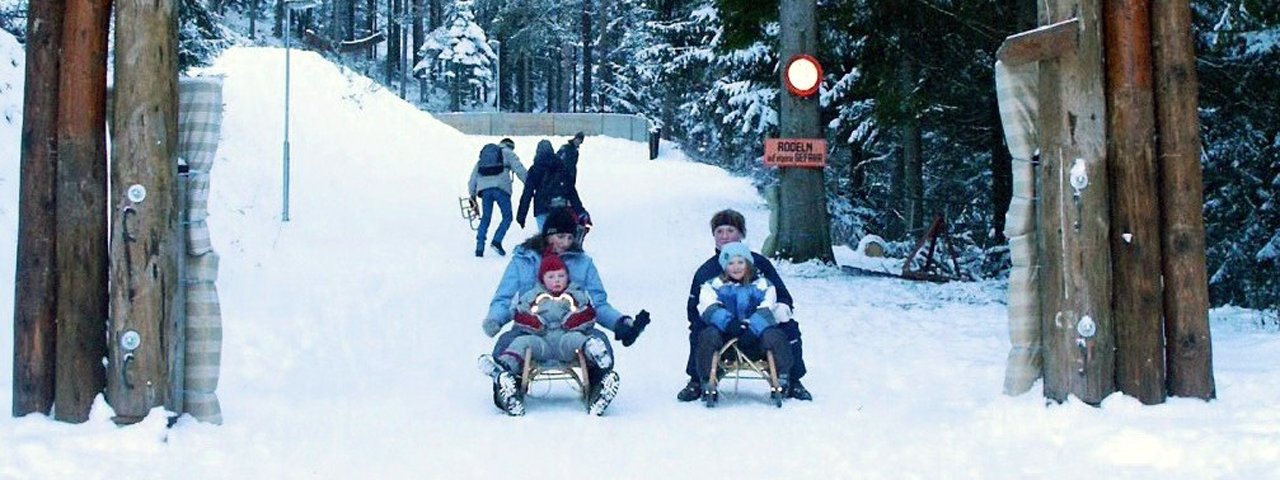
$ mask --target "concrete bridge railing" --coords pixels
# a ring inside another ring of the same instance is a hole
[[[471,112],[467,113],[433,113],[434,117],[466,134],[502,136],[569,136],[581,130],[589,135],[601,135],[641,142],[650,142],[651,121],[638,115],[602,113],[516,113],[494,112]]]

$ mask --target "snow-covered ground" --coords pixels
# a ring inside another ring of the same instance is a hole
[[[66,425],[35,414],[16,419],[0,415],[0,478],[563,478],[582,475],[604,478],[1280,478],[1280,337],[1272,327],[1258,327],[1252,311],[1219,310],[1212,321],[1218,401],[1175,399],[1154,408],[1116,394],[1096,409],[1076,401],[1047,406],[1038,391],[1012,398],[1000,394],[1007,347],[1002,284],[991,282],[938,285],[844,274],[837,268],[811,264],[779,266],[796,300],[815,401],[770,406],[761,384],[746,383],[715,410],[676,401],[686,354],[685,297],[694,268],[713,252],[707,220],[716,209],[735,207],[748,215],[748,242],[757,247],[766,235],[767,211],[748,181],[685,159],[674,149],[649,162],[644,144],[590,136],[581,150],[580,190],[597,223],[587,242],[615,306],[628,313],[648,308],[655,320],[636,345],[617,352],[623,389],[605,417],[587,417],[566,385],[536,388],[525,418],[508,418],[491,406],[488,380],[476,371],[475,357],[491,347],[479,324],[506,258],[472,256],[473,236],[456,205],[479,146],[494,139],[464,136],[311,53],[294,53],[291,222],[280,223],[282,50],[241,48],[228,51],[208,72],[225,75],[226,123],[213,178],[211,229],[222,263],[220,282],[225,334],[220,390],[225,425],[204,425],[185,417],[169,429],[159,409],[140,425],[116,428],[101,401],[87,424]],[[1,34],[0,71],[0,272],[13,272],[23,53],[10,36]],[[12,329],[0,331],[0,405],[11,405]],[[0,312],[12,312],[12,275],[0,275]],[[537,137],[517,137],[517,152],[529,164]],[[505,243],[510,247],[534,232],[514,226]]]

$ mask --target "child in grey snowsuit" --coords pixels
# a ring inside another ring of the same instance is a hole
[[[515,306],[514,321],[515,327],[528,333],[515,339],[499,357],[499,361],[509,367],[522,364],[524,354],[527,349],[532,352],[533,360],[541,362],[554,361],[568,363],[575,359],[578,350],[588,346],[585,352],[600,367],[607,368],[611,367],[611,358],[602,354],[604,345],[599,345],[599,352],[592,352],[589,346],[587,332],[595,325],[595,312],[588,295],[583,290],[569,286],[567,268],[557,255],[545,255],[540,265],[539,272],[540,285],[522,294]]]
[[[612,356],[603,341],[588,334],[594,326],[596,313],[587,292],[570,286],[567,267],[557,254],[548,253],[543,256],[538,272],[539,284],[534,288],[520,295],[513,307],[515,328],[526,333],[517,337],[492,361],[482,360],[482,368],[497,380],[500,388],[495,401],[511,415],[523,415],[523,399],[519,392],[506,388],[504,384],[517,384],[525,363],[530,360],[541,363],[557,362],[567,365],[576,359],[578,350],[582,350],[589,365],[604,370],[612,367]],[[527,350],[532,358],[525,358]]]

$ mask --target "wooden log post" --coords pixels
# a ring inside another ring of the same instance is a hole
[[[1154,142],[1155,138],[1149,0],[1106,0],[1105,16],[1107,75],[1108,176],[1111,188],[1111,248],[1113,291],[1113,315],[1116,338],[1116,370],[1118,389],[1146,404],[1162,403],[1165,398],[1165,370],[1162,296],[1159,216]]]
[[[1041,65],[1039,124],[1041,160],[1037,181],[1041,199],[1037,204],[1037,254],[1041,262],[1039,273],[1043,342],[1045,346],[1044,393],[1047,398],[1063,402],[1070,394],[1089,404],[1097,404],[1115,389],[1111,306],[1110,249],[1107,239],[1109,229],[1104,91],[1102,63],[1101,6],[1098,0],[1056,0],[1040,4],[1040,24],[1048,25],[1078,16],[1079,20],[1077,48]]]
[[[111,0],[68,0],[65,9],[58,124],[57,247],[56,263],[58,272],[56,393],[55,400],[55,417],[61,421],[82,422],[87,421],[95,397],[105,387],[105,373],[101,358],[105,357],[108,308],[107,273],[107,178],[105,124],[107,39]]]
[[[1154,0],[1151,10],[1156,83],[1155,98],[1159,154],[1164,293],[1165,335],[1168,391],[1169,395],[1212,399],[1215,394],[1208,315],[1207,276],[1205,258],[1205,232],[1202,214],[1203,202],[1197,98],[1198,85],[1192,36],[1189,0]]]
[[[152,407],[170,403],[171,336],[180,331],[171,305],[177,285],[176,211],[177,69],[176,58],[177,38],[174,0],[122,0],[117,3],[117,18],[130,20],[116,23],[111,184],[111,240],[110,245],[111,319],[107,398],[116,411],[118,423],[131,423],[142,419]]]
[[[49,413],[54,403],[55,372],[56,302],[55,242],[56,234],[55,211],[59,66],[59,50],[61,46],[63,0],[42,0],[28,5],[24,103],[21,150],[14,306],[14,344],[12,416],[20,416],[32,413]]]

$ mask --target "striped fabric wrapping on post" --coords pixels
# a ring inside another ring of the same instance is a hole
[[[1006,364],[1006,373],[1003,391],[1007,395],[1019,395],[1028,391],[1042,375],[1042,349],[1036,251],[1036,211],[1035,167],[1032,161],[1037,149],[1038,141],[1036,126],[1038,103],[1039,63],[1031,62],[1012,67],[997,61],[995,68],[996,87],[1000,113],[1007,145],[1013,159],[1012,167],[1013,189],[1004,232],[1008,239],[1012,264],[1009,279],[1008,319],[1011,347]]]
[[[179,85],[179,155],[188,162],[189,170],[185,259],[187,263],[184,392],[184,410],[199,421],[217,424],[223,423],[220,407],[215,391],[219,380],[222,333],[220,307],[215,284],[217,276],[219,257],[213,250],[206,221],[208,216],[209,178],[218,143],[222,118],[222,77],[181,78]]]

